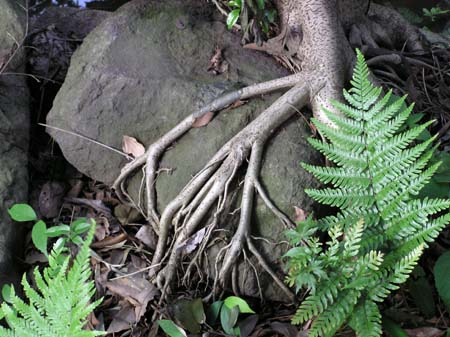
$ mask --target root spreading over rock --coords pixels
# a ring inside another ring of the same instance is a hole
[[[118,195],[125,202],[136,205],[127,192],[127,180],[138,170],[144,168],[144,184],[146,204],[143,211],[159,237],[152,263],[155,267],[151,271],[163,293],[162,300],[176,277],[182,249],[188,239],[205,226],[203,240],[188,267],[184,280],[188,279],[196,264],[196,259],[200,259],[210,240],[228,198],[230,184],[235,180],[238,170],[248,162],[240,204],[240,219],[235,233],[217,255],[212,295],[230,284],[236,290],[233,274],[238,259],[250,252],[290,299],[294,296],[258,251],[251,235],[252,212],[255,193],[259,195],[273,213],[288,227],[293,225],[291,220],[275,207],[259,182],[259,176],[264,146],[275,130],[301,108],[310,107],[315,117],[328,123],[322,112],[322,107],[331,110],[330,100],[340,100],[343,87],[349,78],[354,56],[353,48],[358,47],[364,50],[382,47],[415,50],[422,48],[417,30],[411,26],[394,10],[365,1],[349,0],[279,0],[277,4],[281,20],[280,35],[260,46],[250,45],[246,47],[266,51],[298,73],[293,75],[263,83],[255,84],[219,97],[187,117],[157,141],[149,146],[145,154],[126,165],[113,185]],[[161,157],[167,149],[192,128],[197,119],[208,113],[217,112],[237,101],[272,92],[289,89],[254,120],[247,125],[220,149],[165,208],[159,216],[157,211],[155,186]],[[207,216],[213,220],[205,224]]]

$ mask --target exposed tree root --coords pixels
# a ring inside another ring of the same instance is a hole
[[[224,95],[191,114],[148,148],[145,154],[126,165],[113,185],[122,202],[135,204],[127,193],[127,179],[137,170],[144,166],[145,214],[160,238],[153,256],[151,274],[162,291],[162,301],[176,275],[186,242],[203,226],[204,236],[186,270],[183,281],[188,282],[194,269],[201,270],[201,262],[218,226],[219,218],[230,196],[230,187],[237,175],[239,169],[250,158],[242,188],[239,223],[230,241],[223,246],[216,256],[213,290],[211,295],[230,284],[234,292],[238,292],[237,262],[241,255],[250,263],[247,253],[251,253],[261,266],[290,299],[294,296],[265,260],[254,244],[251,234],[251,216],[256,192],[271,211],[288,227],[293,227],[292,221],[273,205],[258,180],[264,146],[275,130],[298,110],[307,105],[311,107],[315,117],[329,123],[321,111],[322,106],[333,111],[330,100],[339,100],[344,85],[352,67],[353,57],[352,47],[357,46],[364,50],[380,49],[381,42],[391,47],[400,45],[414,51],[421,47],[417,31],[407,24],[395,11],[373,4],[368,8],[368,1],[344,0],[320,0],[308,1],[280,0],[278,4],[281,21],[281,35],[262,47],[272,54],[289,63],[290,67],[300,73],[284,78],[250,86]],[[222,147],[165,208],[160,217],[156,208],[155,180],[157,176],[159,160],[165,150],[191,128],[196,120],[208,112],[217,112],[236,101],[286,88],[291,88]],[[368,64],[390,63],[396,66],[403,58],[394,52],[374,57]],[[389,25],[385,25],[386,20],[397,20]],[[204,225],[208,218],[211,222]]]
[[[241,214],[238,228],[224,257],[221,269],[215,277],[222,286],[228,280],[231,270],[242,250],[243,244],[249,240],[249,235],[251,212],[253,206],[254,184],[259,173],[262,149],[263,145],[274,129],[290,117],[295,111],[291,107],[306,104],[309,98],[309,87],[305,83],[291,89],[219,150],[215,156],[197,176],[193,178],[174,200],[167,206],[162,215],[159,230],[159,238],[152,264],[160,263],[166,248],[166,242],[170,229],[173,224],[178,232],[166,266],[158,273],[157,280],[158,286],[165,290],[175,274],[181,253],[180,248],[183,244],[194,232],[216,201],[218,205],[214,217],[215,219],[222,210],[226,199],[229,185],[246,158],[250,153],[250,163],[244,183],[241,207]],[[182,213],[186,209],[192,209],[191,201],[195,207],[194,212],[188,211],[180,225]],[[200,195],[201,199],[194,197]]]
[[[156,210],[155,180],[160,157],[168,147],[178,139],[192,127],[196,119],[201,117],[209,112],[215,112],[220,110],[240,99],[245,99],[275,91],[280,89],[294,86],[299,80],[299,74],[287,76],[287,77],[253,85],[228,93],[220,97],[198,110],[191,114],[148,148],[145,154],[135,159],[123,168],[120,175],[113,184],[113,187],[122,202],[136,206],[126,191],[126,179],[136,170],[145,165],[145,178],[146,196],[147,204],[146,208],[147,212],[147,220],[151,222],[155,230],[159,235],[159,217]],[[211,165],[214,166],[214,161],[210,161]]]

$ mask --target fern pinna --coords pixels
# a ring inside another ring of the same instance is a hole
[[[85,240],[70,269],[69,270],[70,256],[64,256],[66,249],[61,240],[56,243],[48,258],[49,264],[41,274],[36,267],[34,274],[37,290],[32,288],[24,275],[22,281],[25,296],[28,300],[27,303],[14,293],[14,288],[7,302],[3,302],[0,307],[0,319],[4,318],[9,327],[9,329],[0,326],[0,337],[91,337],[105,335],[99,331],[88,331],[83,329],[87,317],[101,301],[89,302],[95,291],[93,281],[89,281],[91,275],[90,262],[90,251],[89,246],[92,241],[96,225],[92,225]]]
[[[381,98],[382,89],[372,85],[368,78],[369,71],[361,52],[357,51],[357,62],[351,83],[353,88],[343,93],[347,103],[332,102],[341,115],[324,111],[335,126],[327,125],[317,120],[312,121],[328,142],[310,139],[312,145],[334,163],[335,167],[325,167],[303,164],[303,167],[324,183],[332,187],[320,189],[310,189],[306,192],[317,201],[340,209],[339,214],[316,220],[308,219],[287,233],[293,247],[287,252],[289,270],[287,282],[298,289],[305,288],[310,291],[293,318],[295,324],[311,321],[309,336],[332,336],[346,322],[361,337],[381,336],[381,315],[376,303],[384,300],[388,294],[406,280],[427,244],[434,239],[450,220],[450,214],[446,211],[450,206],[450,201],[445,199],[418,199],[417,195],[438,168],[439,164],[428,165],[434,149],[431,145],[434,138],[419,144],[413,143],[419,135],[431,122],[406,130],[404,126],[414,106],[403,109],[405,97],[395,99],[391,92]],[[323,244],[315,234],[322,231],[328,232],[329,241]]]

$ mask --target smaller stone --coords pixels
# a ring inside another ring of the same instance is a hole
[[[41,215],[46,218],[54,218],[58,216],[63,202],[63,198],[65,193],[66,188],[64,183],[58,182],[47,182],[42,186],[39,198],[39,210]]]

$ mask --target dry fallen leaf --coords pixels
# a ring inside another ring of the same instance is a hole
[[[214,113],[210,111],[206,113],[200,117],[196,118],[193,124],[192,125],[193,128],[199,128],[207,125],[212,119],[214,115]]]
[[[126,241],[128,237],[126,233],[122,233],[116,236],[110,236],[105,238],[104,240],[95,242],[91,244],[91,248],[96,249],[102,249],[106,247],[110,248],[117,245],[117,244],[121,244],[123,245]]]
[[[158,290],[151,282],[137,275],[119,279],[108,282],[106,286],[110,292],[125,299],[134,306],[135,319],[137,323],[144,314],[145,314],[148,303],[150,301],[158,294]]]
[[[439,337],[443,335],[444,335],[445,331],[432,327],[420,327],[422,328],[410,329],[405,329],[405,332],[411,337]]]
[[[206,227],[203,227],[202,229],[198,231],[184,242],[180,245],[178,249],[182,249],[182,255],[186,255],[190,253],[196,249],[197,247],[202,241],[206,233]]]
[[[247,101],[243,100],[236,100],[235,103],[234,101],[230,107],[232,109],[238,108],[239,107],[247,103]]]
[[[88,316],[87,320],[87,324],[86,328],[91,331],[95,329],[96,329],[97,326],[99,326],[100,322],[95,315],[94,311],[93,313],[92,311]]]
[[[296,206],[294,206],[295,212],[294,221],[296,222],[300,222],[306,220],[308,216],[308,213],[304,210]]]
[[[297,337],[299,331],[296,327],[289,323],[283,322],[279,322],[275,321],[270,324],[271,329],[275,332],[282,335],[284,337]]]
[[[122,148],[124,153],[134,156],[136,158],[144,154],[145,152],[145,147],[140,143],[136,140],[136,138],[124,135],[123,137],[122,144]]]
[[[150,248],[150,249],[155,250],[157,242],[157,237],[151,226],[147,225],[144,225],[139,229],[135,236],[135,238],[139,240],[145,245]]]
[[[215,75],[221,74],[227,71],[229,66],[228,62],[223,59],[222,50],[221,48],[217,47],[216,46],[215,51],[215,52],[209,63],[207,70],[208,72],[212,72]]]
[[[120,301],[118,305],[122,308],[114,314],[112,321],[109,326],[107,330],[108,333],[116,333],[121,331],[130,329],[130,328],[139,321],[136,318],[135,311],[133,307],[129,302],[125,301]]]

